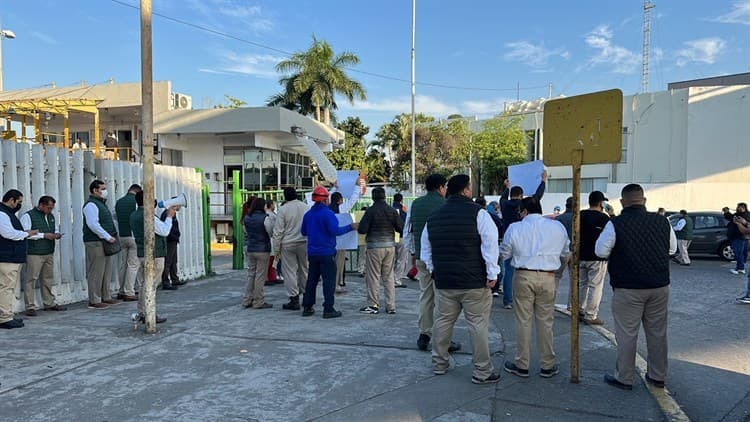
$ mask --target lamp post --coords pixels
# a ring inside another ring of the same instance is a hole
[[[2,61],[2,38],[15,39],[16,37],[15,33],[13,31],[9,30],[0,30],[0,91],[4,90],[3,89],[3,84]]]

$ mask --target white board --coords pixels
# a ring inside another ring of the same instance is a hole
[[[520,186],[523,190],[525,196],[530,196],[535,193],[541,182],[541,176],[545,166],[541,160],[534,161],[508,167],[509,178],[511,187],[516,186]]]
[[[351,231],[341,236],[337,236],[336,243],[336,250],[354,250],[358,248],[358,240],[357,231]],[[353,222],[352,214],[344,213],[342,214],[336,214],[337,219],[339,224],[339,227],[347,225],[351,225]]]

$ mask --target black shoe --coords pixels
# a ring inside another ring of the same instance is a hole
[[[425,334],[420,334],[418,339],[417,342],[418,349],[423,351],[427,351],[428,349],[429,344],[430,340],[431,339],[429,335]]]
[[[300,310],[299,297],[297,296],[292,296],[294,297],[289,297],[289,302],[285,304],[281,305],[284,310]]]
[[[10,320],[4,323],[0,324],[0,329],[11,329],[24,327],[24,323],[15,319]]]
[[[24,315],[31,317],[39,316],[38,315],[38,313],[35,308],[34,310],[33,308],[31,309],[26,309],[28,310],[24,311]]]
[[[451,353],[459,351],[462,347],[460,343],[451,341],[448,350],[448,352]]]
[[[305,307],[302,313],[302,316],[305,317],[312,316],[315,312],[313,308],[309,307]]]
[[[605,382],[610,385],[617,388],[625,390],[632,390],[632,385],[630,385],[623,383],[618,380],[613,376],[608,374],[605,374],[604,379]]]
[[[162,283],[162,290],[177,290],[178,288],[177,286],[170,283]]]
[[[645,378],[648,383],[657,388],[661,389],[665,388],[665,384],[664,381],[659,381],[652,378],[647,374],[646,374]]]
[[[155,318],[155,321],[158,325],[167,321],[167,317],[161,317],[157,314]],[[143,313],[139,313],[137,317],[137,322],[144,323],[145,325],[145,316]]]
[[[487,384],[496,383],[501,379],[500,374],[493,372],[488,377],[484,379],[480,379],[476,377],[472,376],[472,383],[477,384]]]
[[[187,284],[187,281],[177,280],[179,281],[173,281],[171,285],[180,286]]]
[[[340,311],[334,310],[332,311],[323,313],[323,318],[326,319],[337,318],[342,316],[342,312]]]
[[[547,369],[543,369],[543,367],[540,371],[540,376],[546,378],[550,378],[558,374],[559,372],[559,366],[560,365],[556,364],[551,368]]]
[[[522,369],[516,366],[516,364],[512,362],[508,361],[506,361],[504,365],[504,369],[505,371],[515,375],[523,378],[527,378],[529,377],[529,373],[528,369]]]

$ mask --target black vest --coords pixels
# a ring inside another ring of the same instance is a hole
[[[264,211],[256,211],[251,214],[244,217],[244,224],[247,237],[246,250],[249,253],[270,252],[271,249],[270,238],[265,228],[264,223],[267,216]]]
[[[0,236],[0,262],[7,263],[25,263],[27,255],[27,240],[23,240],[17,241],[6,239]],[[21,231],[25,231],[20,221],[17,217],[14,211],[4,204],[0,202],[0,212],[7,214],[14,229]]]
[[[623,209],[621,215],[611,219],[615,231],[616,241],[609,258],[608,270],[610,277],[610,283],[614,288],[643,289],[661,288],[670,284],[669,263],[670,225],[667,219],[655,213],[646,212],[645,206],[632,206]]]
[[[481,239],[477,227],[477,216],[481,208],[469,199],[460,195],[454,195],[449,197],[445,204],[432,213],[427,222],[428,235],[432,251],[433,273],[435,284],[438,289],[472,289],[485,287],[487,278],[486,267],[481,251]]]

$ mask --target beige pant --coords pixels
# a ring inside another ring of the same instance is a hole
[[[122,237],[120,240],[122,250],[120,254],[119,283],[120,281],[119,292],[120,294],[132,296],[135,295],[135,290],[136,280],[138,280],[138,284],[142,285],[142,279],[139,271],[140,263],[137,253],[137,246],[134,237]]]
[[[140,266],[139,271],[141,277],[144,281],[138,300],[138,310],[141,314],[145,312],[146,290],[145,269],[144,265],[145,258],[139,258],[139,262]],[[149,282],[154,290],[161,282],[161,275],[163,271],[165,263],[165,257],[160,257],[158,258],[154,258],[154,265],[153,278],[147,282]]]
[[[267,252],[261,252],[259,253],[246,253],[246,260],[248,267],[248,279],[243,300],[242,305],[248,307],[260,308],[264,303],[264,286],[267,279],[268,269],[268,265],[271,255]]]
[[[112,270],[111,265],[112,257],[105,256],[101,241],[96,241],[92,242],[85,242],[86,264],[89,302],[93,304],[100,303],[105,300],[111,300],[109,288]]]
[[[35,284],[37,278],[40,282],[40,287],[44,308],[55,306],[55,297],[51,290],[51,288],[54,278],[53,272],[54,258],[54,254],[46,255],[27,255],[26,279],[24,285],[24,293],[25,309],[38,309],[35,302],[36,295]]]
[[[515,363],[521,369],[529,369],[532,325],[532,317],[535,321],[537,338],[537,347],[540,357],[541,369],[551,369],[556,363],[556,358],[553,348],[553,329],[555,292],[554,275],[550,273],[532,271],[516,270],[513,280],[515,328],[517,347]]]
[[[605,278],[607,270],[607,261],[581,261],[579,271],[579,290],[580,310],[584,312],[586,319],[597,319],[603,292]]]
[[[297,296],[304,293],[308,275],[307,245],[305,241],[291,245],[282,245],[281,249],[282,271],[285,286],[290,297]]]
[[[396,244],[395,256],[394,271],[394,277],[397,282],[404,278],[408,270],[407,266],[410,258],[410,254],[407,248],[404,247],[404,243],[403,240]]]
[[[689,245],[691,244],[692,240],[677,239],[677,242],[679,258],[680,263],[685,264],[690,264],[691,262],[688,252]]]
[[[0,323],[4,323],[12,320],[14,315],[13,310],[13,304],[15,297],[15,289],[19,281],[21,268],[23,264],[0,262]]]
[[[358,257],[357,270],[360,274],[364,274],[365,270],[366,262],[366,246],[364,245],[359,245],[358,248]]]
[[[490,356],[488,333],[488,326],[492,302],[491,290],[487,288],[478,289],[437,289],[438,302],[435,322],[432,355],[433,367],[437,370],[444,370],[449,368],[449,348],[454,325],[462,309],[468,325],[472,347],[473,376],[480,379],[486,379],[494,370]]]
[[[393,270],[393,266],[395,251],[394,247],[386,248],[368,248],[366,252],[367,256],[365,276],[368,291],[367,298],[368,305],[372,307],[379,307],[380,299],[380,287],[382,282],[384,289],[386,306],[386,310],[395,310],[395,286]]]
[[[347,251],[345,250],[337,250],[336,256],[335,261],[336,259],[336,266],[337,270],[336,275],[336,286],[343,286],[344,282],[344,276],[346,259]]]
[[[418,278],[420,285],[419,312],[418,317],[418,323],[421,334],[432,335],[433,325],[437,312],[435,305],[436,294],[433,280],[424,262],[420,260],[416,260],[416,266],[418,270],[417,278]]]
[[[618,381],[629,385],[633,384],[635,377],[635,360],[639,330],[642,322],[646,337],[647,349],[648,376],[655,380],[662,381],[666,379],[668,364],[668,340],[667,336],[668,316],[669,286],[653,289],[629,289],[615,288],[613,296],[612,309],[615,325],[615,333],[617,344],[617,355],[615,376]]]

